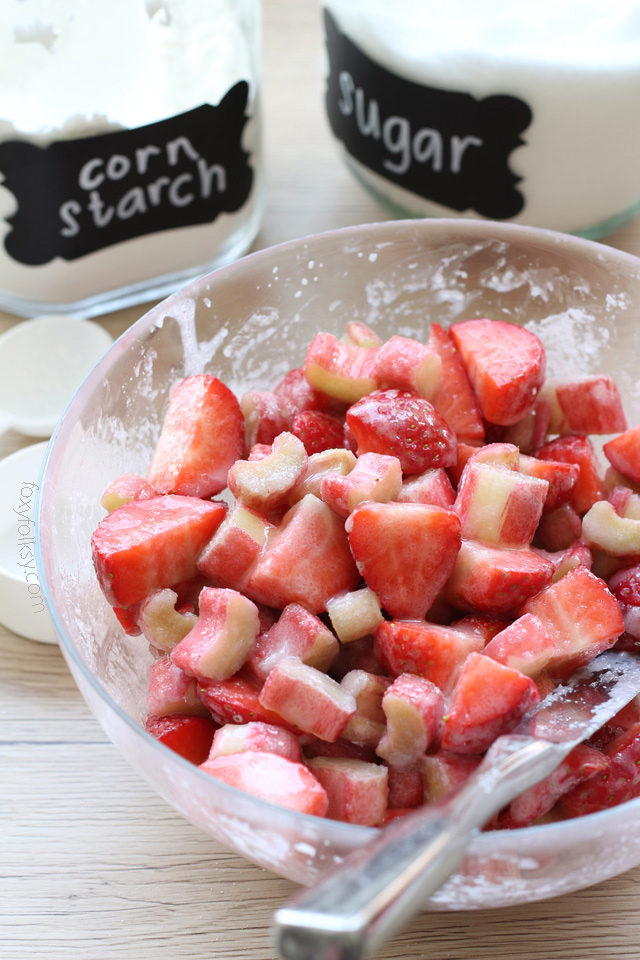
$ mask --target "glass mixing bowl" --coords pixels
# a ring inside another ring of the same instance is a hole
[[[353,849],[369,841],[374,830],[291,812],[246,795],[208,776],[151,737],[141,726],[145,711],[145,677],[150,658],[144,638],[125,637],[101,593],[90,562],[90,535],[104,514],[98,502],[106,484],[122,472],[146,473],[172,384],[181,377],[205,371],[215,374],[237,392],[270,386],[290,368],[301,364],[307,343],[318,329],[341,335],[347,321],[359,318],[383,335],[425,336],[430,320],[446,325],[457,319],[485,316],[513,321],[537,332],[547,347],[549,375],[614,373],[631,424],[640,420],[640,260],[603,245],[538,229],[476,221],[424,220],[359,226],[295,241],[251,255],[198,280],[148,312],[113,345],[77,391],[54,435],[45,464],[39,503],[39,564],[47,598],[64,655],[84,697],[109,737],[138,772],[182,815],[232,850],[279,875],[309,885]],[[640,799],[581,819],[510,831],[482,833],[472,844],[461,870],[427,904],[432,909],[486,908],[538,900],[591,885],[640,863]]]

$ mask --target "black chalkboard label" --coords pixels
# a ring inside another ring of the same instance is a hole
[[[521,180],[508,167],[509,153],[524,142],[519,135],[531,124],[532,110],[522,99],[508,95],[497,95],[478,100],[469,94],[422,85],[403,78],[384,68],[364,54],[340,29],[326,8],[324,14],[329,63],[326,103],[328,117],[333,132],[355,159],[381,176],[420,196],[456,211],[473,210],[485,217],[502,220],[515,216],[524,209],[525,199],[515,185]]]
[[[253,179],[250,155],[242,148],[241,137],[247,118],[248,84],[243,80],[230,89],[217,106],[207,104],[171,118],[131,130],[123,130],[80,139],[57,141],[44,148],[21,141],[0,142],[0,173],[4,179],[3,186],[14,195],[18,210],[6,220],[12,228],[4,239],[6,251],[13,259],[27,265],[42,265],[57,257],[70,261],[125,240],[165,230],[211,222],[221,213],[239,211],[250,195]]]

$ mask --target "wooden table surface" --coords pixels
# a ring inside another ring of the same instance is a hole
[[[179,817],[131,770],[105,736],[78,693],[58,648],[22,639],[0,626],[0,960],[56,960],[264,960],[275,957],[269,930],[271,913],[295,887],[230,853]],[[387,219],[386,215],[350,176],[337,156],[322,110],[322,42],[318,8],[313,0],[264,0],[264,97],[269,194],[267,212],[256,248],[343,225]],[[636,960],[640,955],[640,868],[588,890],[531,906],[464,914],[423,914],[379,955],[384,958],[441,958],[445,960],[512,960],[516,955],[527,960]],[[640,220],[603,241],[640,256]],[[145,311],[142,305],[101,319],[115,336]],[[0,437],[0,458],[32,441],[11,432]],[[17,319],[0,314],[0,333]]]

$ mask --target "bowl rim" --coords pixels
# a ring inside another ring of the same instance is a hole
[[[378,221],[343,227],[306,235],[252,252],[191,281],[149,308],[112,343],[76,389],[54,431],[44,455],[34,511],[36,519],[36,560],[45,600],[64,656],[70,658],[99,697],[135,735],[145,741],[166,760],[169,753],[181,769],[209,784],[208,789],[219,789],[230,798],[241,796],[287,820],[301,825],[330,823],[336,834],[363,842],[379,833],[381,828],[348,823],[293,810],[249,794],[212,777],[153,737],[118,705],[85,665],[62,624],[52,601],[46,574],[39,531],[43,505],[43,494],[49,463],[59,434],[84,388],[113,353],[123,348],[159,309],[170,309],[174,300],[218,277],[232,278],[235,273],[242,275],[246,265],[271,258],[274,253],[286,254],[322,239],[370,237],[378,233],[415,231],[428,234],[442,229],[459,231],[458,240],[486,238],[506,242],[519,241],[533,246],[541,244],[547,249],[555,245],[564,252],[597,261],[604,266],[607,260],[614,260],[636,270],[640,283],[640,258],[600,242],[540,227],[469,218],[425,218]],[[551,844],[562,833],[563,841],[582,840],[586,824],[594,830],[613,819],[620,810],[640,811],[640,796],[616,806],[580,817],[507,830],[482,831],[474,839],[467,849],[478,854],[499,853],[502,846],[520,849],[529,844],[525,841]]]

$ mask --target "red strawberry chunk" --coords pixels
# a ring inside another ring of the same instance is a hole
[[[308,767],[279,755],[260,751],[247,751],[205,761],[200,767],[204,772],[244,792],[270,802],[299,812],[325,817],[329,806],[326,792]]]
[[[559,438],[548,443],[536,451],[536,458],[547,461],[558,461],[577,465],[580,471],[571,493],[569,501],[578,514],[585,514],[595,502],[606,498],[606,492],[594,448],[588,437],[574,436]]]
[[[300,412],[294,415],[291,425],[291,432],[302,441],[309,456],[327,450],[344,446],[344,426],[342,421],[332,415],[313,410]]]
[[[388,795],[387,770],[384,766],[360,760],[335,757],[316,757],[308,761],[309,769],[326,790],[329,801],[328,816],[335,820],[369,826],[379,823],[386,813]]]
[[[322,479],[320,489],[322,499],[340,516],[346,519],[356,506],[365,501],[383,502],[397,500],[402,490],[402,472],[399,460],[395,457],[372,453],[365,453],[359,456],[353,469],[346,475],[334,473],[329,474]]]
[[[205,498],[212,497],[226,487],[228,470],[243,453],[245,440],[245,422],[239,403],[232,391],[214,376],[202,374],[190,377],[178,383],[171,392],[169,405],[146,480],[164,493],[174,493]]]
[[[640,722],[625,731],[604,747],[603,752],[607,764],[604,771],[579,785],[563,796],[561,801],[564,811],[570,816],[580,816],[606,809],[631,799],[640,795]]]
[[[604,581],[582,566],[578,566],[525,603],[521,612],[533,614],[540,619],[555,642],[557,650],[548,663],[547,670],[552,677],[566,677],[579,667],[591,661],[596,655],[612,645],[625,628],[620,607]]]
[[[545,668],[556,651],[556,645],[543,623],[532,614],[525,614],[506,627],[491,640],[483,650],[483,654],[530,677],[535,677]]]
[[[423,780],[425,802],[433,802],[445,797],[465,782],[478,767],[482,758],[474,755],[464,755],[440,750],[434,754],[421,758],[420,764]]]
[[[456,437],[452,430],[441,416],[427,400],[413,393],[397,390],[375,390],[348,408],[347,423],[357,442],[358,455],[369,452],[394,456],[399,459],[404,473],[419,474],[432,467],[448,467],[456,464]]]
[[[481,414],[462,360],[450,334],[440,324],[434,323],[430,325],[429,338],[429,345],[440,357],[442,365],[439,388],[432,401],[434,406],[455,433],[460,442],[475,443],[484,441],[485,431]]]
[[[394,336],[384,343],[376,353],[371,373],[380,389],[395,388],[416,393],[431,401],[436,393],[440,383],[442,362],[436,351],[414,339],[398,336]]]
[[[132,501],[116,509],[101,521],[92,537],[92,556],[98,580],[106,597],[112,605],[127,607],[140,601],[154,591],[191,578],[196,574],[196,557],[225,517],[225,504],[208,502],[192,497],[169,495],[148,500]]]
[[[216,727],[214,721],[208,717],[173,714],[169,716],[160,717],[151,715],[145,720],[145,729],[156,739],[192,763],[199,765],[207,759]]]
[[[422,619],[452,572],[460,545],[460,520],[453,511],[425,504],[409,503],[369,503],[358,506],[349,517],[345,525],[349,538],[349,542],[359,570],[368,585],[378,596],[381,604],[393,617],[407,619]]]
[[[247,392],[241,397],[240,405],[245,421],[245,450],[249,451],[257,444],[269,445],[280,433],[289,430],[291,418],[283,400],[273,392],[252,390]]]
[[[553,570],[552,564],[528,548],[510,549],[485,545],[471,540],[463,540],[452,574],[445,588],[445,594],[449,602],[455,607],[462,610],[477,611],[491,615],[497,615],[509,612],[537,593],[551,581]]]
[[[626,566],[612,575],[608,582],[609,589],[618,602],[623,616],[625,633],[634,640],[640,640],[640,563],[632,566]]]
[[[570,503],[565,503],[548,513],[544,513],[537,528],[537,540],[542,543],[545,549],[553,553],[568,549],[582,536],[582,519]]]
[[[418,764],[399,767],[395,766],[388,766],[388,800],[387,805],[389,810],[408,810],[421,806],[424,800],[424,786],[422,773]]]
[[[635,483],[640,483],[640,424],[625,431],[603,445],[603,451],[611,465],[621,474]]]
[[[263,684],[244,668],[228,680],[203,683],[198,687],[198,697],[220,724],[232,723],[241,724],[256,721],[282,726],[296,733],[295,726],[284,721],[280,715],[262,706],[258,698]]]
[[[145,500],[161,495],[161,491],[149,483],[142,477],[136,474],[124,474],[114,480],[105,488],[100,501],[102,507],[109,512],[132,500]]]
[[[485,752],[497,737],[510,732],[539,699],[535,683],[523,674],[478,653],[471,653],[462,668],[452,696],[449,710],[445,722],[442,743],[443,749],[462,754],[475,754]]]
[[[534,478],[546,480],[549,484],[543,510],[546,513],[554,510],[570,499],[572,491],[579,477],[580,469],[577,464],[539,459],[520,453],[518,471]]]
[[[478,633],[458,631],[454,628],[427,622],[399,621],[383,621],[374,633],[376,654],[384,666],[395,676],[411,673],[429,680],[447,695],[451,691],[461,668],[470,653],[482,650],[485,644],[484,637]]]
[[[537,336],[522,327],[500,320],[474,319],[453,324],[449,331],[459,351],[483,417],[491,423],[506,426],[515,423],[533,410],[537,394],[544,380],[546,364],[544,347]]]
[[[555,805],[559,798],[577,786],[603,774],[607,767],[607,758],[599,751],[581,743],[574,749],[552,774],[524,792],[511,803],[507,812],[500,817],[499,826],[503,828],[517,828],[526,826],[550,811]]]
[[[443,468],[430,468],[422,474],[416,475],[403,482],[399,495],[395,498],[400,502],[412,502],[425,503],[446,508],[451,507],[455,501],[455,492],[447,474]]]
[[[165,656],[152,663],[148,670],[147,681],[147,709],[149,714],[157,716],[166,716],[171,714],[194,715],[208,715],[208,711],[198,696],[198,683],[196,679],[186,674],[178,667],[174,665],[169,657]]]
[[[287,657],[297,657],[307,664],[325,672],[338,654],[339,643],[332,633],[319,618],[312,614],[301,604],[293,603],[285,607],[276,623],[258,637],[248,658],[247,665],[260,680],[265,680],[270,672],[279,662]]]
[[[501,439],[506,443],[515,444],[523,454],[530,454],[544,444],[547,435],[549,431],[549,425],[551,417],[551,405],[549,401],[544,395],[544,386],[538,395],[532,411],[515,423],[505,428]]]
[[[337,401],[318,390],[314,389],[306,378],[304,367],[291,369],[275,387],[273,392],[284,404],[291,419],[295,414],[308,410],[315,410],[327,413],[337,413],[341,410],[344,411],[344,406]]]

